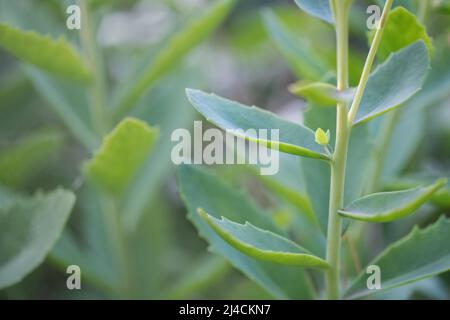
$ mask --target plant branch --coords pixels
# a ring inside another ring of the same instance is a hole
[[[378,24],[377,30],[371,45],[363,70],[352,104],[349,112],[348,119],[349,126],[352,126],[354,120],[358,111],[367,83],[378,49],[380,45],[385,26],[388,18],[388,15],[392,6],[394,0],[387,0],[384,7],[382,15]]]

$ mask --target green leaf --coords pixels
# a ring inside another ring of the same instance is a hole
[[[45,73],[32,66],[25,66],[23,69],[33,84],[37,92],[42,96],[54,113],[58,115],[77,140],[88,150],[94,150],[97,146],[99,142],[97,138],[89,124],[88,109],[88,100],[85,91],[80,88],[75,86],[71,83],[57,80]]]
[[[99,187],[111,193],[117,194],[121,192],[133,177],[137,170],[146,158],[153,146],[158,136],[158,130],[150,127],[144,122],[133,118],[126,118],[108,135],[104,139],[102,145],[91,160],[84,165],[84,173],[88,177]]]
[[[397,7],[389,13],[388,20],[383,33],[383,37],[379,48],[377,52],[378,55],[382,61],[388,58],[389,55],[419,40],[422,40],[430,53],[432,50],[432,41],[427,34],[425,26],[420,23],[414,14],[402,7]],[[376,31],[369,32],[369,40],[371,43]]]
[[[208,223],[220,237],[232,246],[247,255],[254,258],[279,264],[310,268],[327,268],[329,267],[326,261],[311,254],[306,250],[290,240],[269,231],[258,228],[246,221],[245,225],[233,222],[222,217],[222,220],[217,219],[206,213],[203,209],[199,208],[198,213],[202,219]]]
[[[187,89],[187,95],[192,105],[210,122],[225,130],[229,133],[250,141],[256,142],[270,148],[276,148],[280,151],[301,156],[319,159],[329,159],[323,147],[315,143],[314,132],[311,130],[298,124],[285,120],[267,111],[253,107],[249,107],[217,96],[212,94],[208,94],[198,90]],[[275,141],[258,137],[258,132],[260,129],[265,130],[279,130],[279,141]]]
[[[450,246],[446,244],[450,243],[450,220],[442,217],[437,223],[423,230],[416,228],[406,237],[391,245],[372,261],[369,265],[375,265],[379,267],[381,271],[381,290],[387,290],[431,277],[450,270]],[[345,297],[350,299],[355,298],[360,298],[373,293],[379,293],[380,290],[369,290],[366,283],[367,279],[366,268],[363,271],[350,286],[345,293]]]
[[[353,202],[345,208],[339,211],[339,214],[345,217],[358,220],[370,222],[388,222],[402,218],[414,212],[432,197],[434,193],[444,186],[447,182],[446,179],[441,179],[430,186],[401,191],[379,193],[366,196]]]
[[[239,192],[233,187],[223,183],[219,178],[209,173],[204,169],[195,166],[181,165],[178,170],[178,190],[188,210],[188,217],[193,223],[203,238],[209,243],[212,251],[224,257],[235,267],[266,290],[276,298],[281,299],[293,298],[300,299],[310,299],[314,295],[310,280],[305,272],[300,268],[275,264],[255,259],[244,254],[230,245],[220,237],[216,233],[197,213],[197,209],[201,208],[218,218],[222,216],[239,223],[250,221],[260,227],[283,235],[283,232],[279,230],[271,219],[267,212],[257,208],[245,195]]]
[[[218,0],[205,12],[182,28],[180,32],[171,38],[167,43],[157,54],[150,64],[142,70],[140,74],[135,77],[137,79],[121,99],[115,113],[117,118],[120,118],[132,108],[145,92],[149,91],[161,77],[173,69],[181,60],[187,54],[207,37],[213,30],[217,28],[230,12],[237,0]]]
[[[353,124],[356,125],[364,123],[397,107],[410,98],[421,89],[428,72],[430,61],[427,49],[423,41],[420,40],[391,55],[389,59],[377,68],[370,76],[359,108]]]
[[[265,27],[268,33],[278,48],[297,76],[304,78],[315,80],[321,79],[328,72],[327,68],[312,49],[310,45],[303,39],[294,36],[282,23],[272,10],[266,8],[262,13],[262,15]]]
[[[13,28],[5,24],[0,24],[0,46],[13,55],[22,60],[35,66],[52,73],[75,80],[83,82],[90,80],[90,73],[82,60],[71,46],[62,38],[56,41],[47,36],[43,36],[33,31],[25,31]]]
[[[332,10],[330,6],[330,0],[295,0],[295,3],[303,10],[309,14],[325,21],[332,24],[334,21]]]
[[[0,204],[0,289],[10,286],[20,281],[29,273],[42,263],[60,235],[75,202],[75,196],[72,192],[62,189],[58,189],[47,194],[37,193],[33,198],[20,198],[6,205],[4,203]]]
[[[60,149],[62,142],[62,136],[60,132],[48,129],[36,132],[22,139],[12,146],[5,150],[0,151],[0,182],[9,186],[17,186],[22,184],[31,176],[48,162],[50,158],[56,154]]]
[[[306,85],[301,82],[298,82],[293,84],[289,87],[289,91],[294,94],[300,97],[304,98],[311,104],[315,106],[326,107],[336,107],[337,102],[342,102],[349,103],[353,98],[354,92],[353,88],[345,91],[340,91],[334,86],[330,84],[317,82],[316,83],[306,84]]]

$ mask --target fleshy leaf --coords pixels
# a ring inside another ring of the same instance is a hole
[[[326,83],[316,83],[306,84],[306,85],[301,82],[295,83],[289,87],[289,91],[297,96],[305,98],[309,102],[313,105],[316,106],[335,107],[338,102],[344,102],[348,103],[353,99],[354,89],[350,89],[345,91],[340,91],[334,86],[330,84]]]
[[[214,230],[220,237],[233,247],[247,255],[254,258],[279,264],[309,268],[328,268],[327,262],[313,255],[306,250],[290,240],[269,231],[258,228],[247,222],[246,221],[245,225],[236,223],[222,217],[222,221],[207,214],[204,210],[199,208],[198,213]]]
[[[116,113],[117,118],[119,118],[135,105],[142,95],[153,87],[158,79],[173,69],[181,59],[206,38],[213,30],[217,28],[230,12],[237,0],[219,0],[214,3],[201,16],[197,17],[182,28],[180,32],[173,36],[151,61],[151,63],[142,70],[139,75],[135,76],[137,79],[128,89],[121,99],[117,108]]]
[[[88,81],[90,78],[90,73],[83,61],[73,48],[62,38],[56,41],[47,36],[41,35],[33,31],[25,31],[14,28],[5,24],[0,24],[0,46],[10,53],[22,60],[35,66],[55,74],[79,81]]]
[[[295,0],[295,3],[303,10],[309,14],[316,17],[321,19],[329,23],[334,23],[333,14],[330,5],[330,0]]]
[[[391,245],[372,261],[369,265],[375,265],[379,267],[381,272],[381,290],[369,290],[367,287],[367,278],[366,267],[362,272],[350,286],[345,293],[345,297],[349,299],[360,298],[368,295],[404,285],[437,275],[450,270],[450,235],[450,220],[442,217],[437,223],[423,230],[416,228],[406,237]]]
[[[187,95],[192,105],[210,122],[225,130],[229,133],[263,145],[272,148],[276,148],[283,152],[306,157],[321,159],[329,159],[325,153],[323,148],[315,143],[314,132],[311,130],[298,124],[285,120],[267,111],[254,107],[245,106],[236,102],[225,99],[212,94],[208,94],[198,90],[187,89]],[[279,141],[270,140],[270,130],[279,130]],[[260,129],[269,131],[265,140],[257,136]]]
[[[47,194],[37,193],[33,198],[26,198],[18,197],[7,203],[0,203],[0,289],[10,286],[20,281],[29,273],[41,264],[59,237],[75,202],[75,196],[72,192],[62,189],[58,189]]]
[[[345,217],[358,220],[370,222],[388,222],[399,219],[413,213],[432,197],[434,193],[444,186],[447,182],[446,179],[441,179],[429,186],[406,190],[393,192],[386,192],[369,195],[357,200],[353,202],[344,209],[339,211],[339,214]]]
[[[133,118],[126,118],[108,135],[105,137],[101,147],[90,161],[85,164],[84,169],[85,174],[98,186],[107,191],[113,193],[120,193],[132,178],[151,150],[158,136],[158,130],[150,127],[144,122]]]
[[[421,89],[428,72],[430,61],[428,51],[423,41],[420,40],[393,54],[370,75],[362,100],[353,124],[356,125],[364,123],[397,107],[410,98]]]
[[[423,41],[430,53],[432,50],[432,42],[430,38],[427,34],[426,29],[418,20],[414,14],[402,7],[397,7],[389,13],[389,17],[383,33],[383,38],[377,53],[382,61],[388,58],[389,55],[419,40]],[[371,43],[376,31],[369,32],[369,40]]]
[[[300,39],[292,34],[282,23],[272,10],[266,8],[262,13],[264,24],[268,34],[274,42],[276,46],[298,77],[314,80],[319,80],[328,72],[327,68],[304,39]]]
[[[281,299],[291,298],[296,299],[311,299],[314,295],[308,275],[301,269],[258,260],[248,256],[231,246],[218,235],[197,213],[197,208],[202,208],[218,219],[222,216],[239,223],[250,221],[262,228],[283,235],[283,233],[274,223],[267,212],[256,207],[250,199],[233,187],[224,183],[218,178],[200,167],[187,165],[183,165],[178,168],[178,190],[188,210],[188,218],[193,222],[199,233],[209,244],[212,251],[224,257],[234,266],[276,298]]]

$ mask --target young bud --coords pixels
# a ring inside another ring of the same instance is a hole
[[[326,146],[329,144],[330,138],[330,130],[327,130],[327,132],[320,128],[318,128],[315,133],[315,140],[319,145]]]

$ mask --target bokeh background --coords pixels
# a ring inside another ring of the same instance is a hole
[[[0,299],[48,299],[133,298],[156,299],[166,298],[247,299],[272,298],[266,292],[233,268],[223,259],[208,252],[206,244],[186,218],[186,210],[176,191],[175,167],[169,159],[173,145],[169,136],[175,128],[192,128],[193,121],[201,118],[188,103],[183,90],[188,87],[210,91],[243,103],[263,107],[293,121],[302,121],[302,113],[307,107],[305,102],[289,93],[288,86],[302,77],[282,54],[279,45],[271,36],[262,18],[268,9],[275,13],[286,28],[305,43],[334,69],[335,42],[332,27],[303,13],[290,0],[243,0],[238,2],[223,23],[206,39],[179,59],[139,100],[131,115],[160,128],[160,137],[154,150],[134,178],[127,193],[119,200],[127,213],[131,211],[141,217],[137,230],[128,239],[127,250],[133,275],[133,291],[126,295],[114,289],[120,277],[114,259],[114,251],[102,218],[102,209],[97,190],[84,180],[80,170],[83,162],[92,155],[68,130],[62,115],[71,107],[90,127],[92,123],[87,110],[88,92],[79,84],[63,81],[48,75],[44,78],[0,48],[0,192],[7,196],[8,192],[32,194],[37,190],[50,190],[60,186],[74,190],[79,198],[60,239],[42,264],[18,284],[0,291]],[[96,40],[103,56],[108,96],[106,106],[112,105],[116,96],[136,77],[137,72],[151,61],[171,36],[180,32],[188,20],[205,10],[214,1],[206,0],[94,0]],[[450,175],[450,15],[445,6],[434,6],[429,10],[426,24],[435,46],[432,72],[425,87],[426,93],[418,104],[423,110],[418,117],[404,121],[400,136],[402,149],[391,150],[391,155],[400,159],[392,172],[385,172],[384,182],[388,183],[393,174],[407,180],[418,174]],[[82,52],[79,31],[66,29],[66,7],[74,2],[67,0],[0,0],[0,21],[22,29],[31,30],[57,38],[63,36]],[[437,207],[426,207],[414,218],[370,231],[367,257],[372,257],[389,243],[405,235],[415,223],[426,225],[439,213],[450,213],[448,199]],[[366,7],[374,1],[356,0],[351,17],[351,85],[356,85],[367,50]],[[450,276],[443,276],[385,294],[379,298],[449,298]],[[246,191],[258,204],[283,215],[281,208],[268,205],[267,191],[262,184],[234,167],[217,169],[225,179]],[[81,265],[83,290],[68,291],[66,287],[66,267],[71,264]],[[414,1],[403,1],[415,11]],[[55,92],[68,104],[61,106]]]

